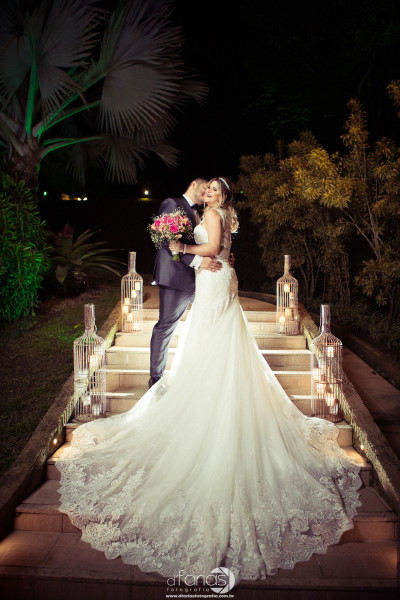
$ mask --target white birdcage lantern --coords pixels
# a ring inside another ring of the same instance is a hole
[[[330,332],[330,305],[321,305],[320,312],[320,335],[314,339],[310,345],[311,355],[311,404],[312,416],[319,417],[334,422],[340,422],[343,418],[341,403],[342,397],[343,375],[342,363],[343,359],[343,343]]]
[[[94,304],[85,304],[84,308],[85,326],[85,331],[83,335],[74,341],[74,390],[75,420],[80,421],[88,421],[105,416],[106,408],[106,376],[105,363],[106,351],[105,340],[96,334],[97,329],[95,323],[95,309]]]
[[[287,335],[297,335],[299,331],[298,298],[298,281],[290,274],[291,260],[290,255],[284,255],[284,275],[277,280],[277,289],[276,293],[277,303],[276,311],[277,327],[277,333]]]
[[[136,252],[129,252],[129,270],[127,274],[122,277],[121,284],[121,299],[122,321],[122,331],[140,333],[143,329],[143,279],[136,271]]]

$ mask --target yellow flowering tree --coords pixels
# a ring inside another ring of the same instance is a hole
[[[263,250],[262,259],[266,266],[268,275],[274,277],[280,272],[283,253],[291,254],[294,267],[301,278],[305,298],[310,299],[316,294],[333,301],[349,304],[352,299],[351,290],[352,280],[366,297],[372,297],[378,306],[384,306],[391,317],[399,314],[400,270],[399,249],[400,201],[400,154],[390,139],[381,139],[373,147],[368,144],[368,131],[364,109],[358,101],[352,99],[349,103],[350,114],[342,138],[345,149],[343,153],[328,153],[310,133],[303,134],[289,146],[286,156],[242,157],[239,184],[245,195],[244,205],[250,209],[252,220],[260,226],[260,244]]]
[[[300,279],[303,296],[309,300],[315,295],[317,288],[321,287],[327,293],[335,293],[338,299],[345,301],[349,299],[348,261],[345,242],[349,234],[349,229],[345,222],[340,219],[340,211],[330,206],[335,187],[331,191],[318,189],[317,181],[319,169],[331,170],[325,177],[333,178],[337,170],[333,158],[328,161],[325,151],[320,147],[312,134],[306,133],[289,145],[287,155],[280,158],[269,154],[264,157],[249,156],[241,157],[239,185],[246,197],[241,206],[250,209],[252,221],[258,225],[260,231],[259,244],[262,249],[262,260],[265,265],[269,277],[274,278],[282,271],[283,254],[291,254],[292,263]]]

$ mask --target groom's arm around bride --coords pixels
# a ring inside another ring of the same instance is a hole
[[[179,262],[172,260],[172,255],[167,241],[157,252],[153,276],[153,284],[159,286],[159,319],[154,327],[150,344],[150,373],[149,388],[162,377],[165,370],[168,356],[168,347],[174,331],[189,303],[193,301],[195,285],[194,269],[200,268],[215,271],[221,268],[221,264],[213,258],[196,256],[189,254],[181,254]],[[199,220],[196,209],[197,205],[203,207],[207,180],[200,177],[191,182],[184,194],[178,198],[168,198],[163,201],[160,208],[160,213],[171,213],[179,209],[187,215],[194,230]],[[182,243],[195,243],[192,237],[182,237]]]

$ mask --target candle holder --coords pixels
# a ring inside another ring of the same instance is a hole
[[[277,282],[277,289],[276,293],[277,303],[276,321],[277,325],[277,333],[287,335],[297,335],[299,331],[298,298],[298,281],[290,274],[291,260],[290,255],[284,255],[284,274]]]
[[[310,345],[311,355],[311,404],[312,416],[323,418],[332,422],[338,422],[343,419],[343,415],[341,406],[343,389],[343,371],[342,367],[343,347],[342,342],[331,333],[330,328],[330,305],[321,305],[320,310],[320,335],[314,339]]]
[[[105,363],[106,349],[104,339],[96,334],[97,329],[95,323],[95,311],[94,304],[85,304],[84,308],[85,326],[85,331],[83,335],[74,341],[74,418],[78,421],[88,421],[105,416],[106,408],[106,378]]]
[[[127,274],[121,278],[121,299],[122,321],[122,331],[138,333],[142,332],[143,328],[143,279],[136,271],[136,252],[129,252],[129,270]]]

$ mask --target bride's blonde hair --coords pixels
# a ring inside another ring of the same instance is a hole
[[[233,197],[232,182],[226,177],[214,177],[209,180],[209,184],[215,181],[218,186],[220,194],[220,198],[218,204],[212,207],[206,207],[205,211],[211,208],[221,208],[227,212],[231,222],[231,233],[237,231],[239,225],[238,220],[237,214],[233,207]]]

